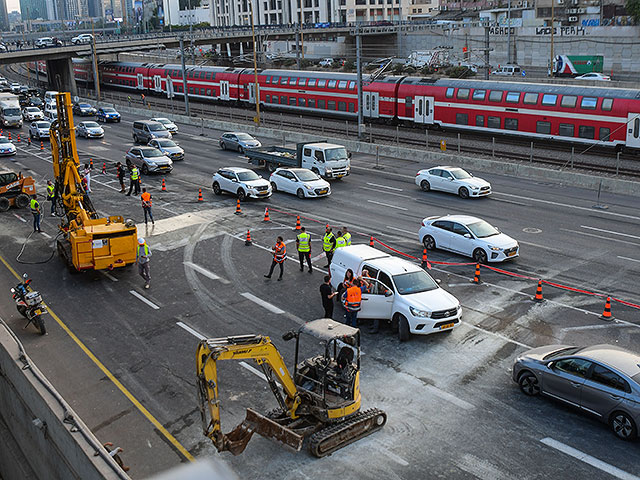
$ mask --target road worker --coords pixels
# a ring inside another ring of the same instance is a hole
[[[148,223],[147,215],[154,225],[154,220],[152,214],[152,199],[151,194],[144,188],[142,189],[143,193],[141,195],[142,206],[144,213],[145,220],[145,224],[149,224]]]
[[[311,259],[311,237],[306,231],[304,225],[301,229],[301,233],[297,235],[296,240],[296,245],[298,253],[300,265],[300,272],[304,271],[304,260],[306,259],[307,264],[309,269],[309,273],[313,272],[312,268]]]
[[[328,224],[326,227],[325,234],[323,238],[323,250],[325,253],[327,260],[327,265],[324,267],[328,269],[331,263],[334,251],[336,247],[336,239],[331,228]]]
[[[335,249],[347,246],[346,240],[342,231],[338,231],[337,235],[336,236],[336,242]]]
[[[343,236],[345,240],[346,244],[346,246],[350,246],[351,244],[351,235],[348,231],[347,227],[343,225],[342,230]]]
[[[140,237],[138,240],[138,245],[137,249],[136,262],[138,265],[139,274],[145,281],[144,289],[148,289],[150,286],[150,258],[152,254],[149,247],[146,243],[144,238]]]
[[[279,236],[278,235],[276,243],[272,248],[273,254],[273,260],[268,274],[263,276],[270,279],[273,273],[275,266],[279,265],[280,270],[280,274],[277,280],[281,282],[282,278],[284,269],[284,262],[286,258],[286,246],[284,243],[283,237]]]
[[[33,216],[33,226],[34,232],[42,232],[40,225],[41,214],[40,205],[37,200],[36,195],[33,195],[30,201],[30,209]]]
[[[354,285],[345,290],[342,296],[342,300],[346,310],[345,323],[357,329],[357,313],[361,310],[362,292],[361,280],[358,278],[354,280]]]
[[[55,209],[55,186],[52,182],[51,180],[47,180],[47,200],[51,202],[51,208],[50,212],[51,216],[56,216]]]
[[[140,194],[140,174],[138,168],[132,164],[130,170],[130,187],[128,193],[125,195],[130,196],[133,189],[135,195]]]

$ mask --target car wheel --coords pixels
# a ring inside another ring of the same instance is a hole
[[[215,195],[221,195],[222,193],[222,191],[218,182],[213,182],[212,187],[213,191]]]
[[[141,171],[142,171],[142,174],[147,175],[149,174],[149,170],[147,164],[145,164],[147,163],[143,164]]]
[[[134,134],[133,137],[134,143],[138,144],[139,143],[139,139],[138,139],[137,135]]]
[[[409,325],[407,319],[403,315],[399,315],[398,320],[398,337],[400,342],[404,342],[408,340],[410,336]]]
[[[611,415],[610,424],[615,435],[619,438],[627,441],[634,440],[637,435],[637,428],[632,418],[624,412],[618,411]]]
[[[428,250],[435,250],[436,248],[436,244],[435,240],[432,236],[428,235],[426,235],[423,239],[423,243],[424,247]]]
[[[533,373],[529,372],[524,372],[519,376],[518,380],[518,384],[522,392],[526,395],[531,396],[537,396],[540,392],[540,388],[539,383],[537,377]]]
[[[244,149],[243,147],[239,145],[238,148],[238,152],[242,154],[244,154]]]
[[[276,164],[272,163],[268,163],[267,166],[267,170],[269,173],[273,173],[278,168]]]
[[[33,140],[34,136],[33,133],[31,131],[29,132],[30,138],[32,138]]]
[[[221,149],[226,150],[227,148],[225,142],[220,142],[220,145]]]
[[[30,201],[30,197],[26,194],[22,193],[16,197],[15,202],[15,206],[18,208],[25,208],[29,205]]]
[[[483,264],[487,263],[487,255],[485,251],[481,248],[477,248],[473,253],[473,260],[477,263]]]
[[[273,193],[277,192],[277,186],[275,182],[271,182],[272,191]]]
[[[0,197],[0,212],[5,212],[9,210],[10,206],[10,202],[8,198],[4,197]]]
[[[426,191],[424,192],[430,191],[430,183],[426,180],[422,180],[420,184],[422,191]]]
[[[301,199],[303,199],[305,198],[305,194],[303,190],[302,189],[298,189],[296,193],[297,197]]]
[[[237,190],[237,197],[240,202],[242,202],[246,199],[246,195],[245,191],[241,188]]]
[[[469,198],[469,192],[467,188],[465,187],[461,187],[458,192],[459,197],[465,199]]]

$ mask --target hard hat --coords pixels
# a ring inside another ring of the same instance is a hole
[[[145,244],[145,242],[144,238],[140,237],[138,239],[138,243],[141,245]]]

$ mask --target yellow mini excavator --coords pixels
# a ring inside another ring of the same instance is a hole
[[[78,171],[79,163],[77,151],[70,93],[65,92],[56,95],[58,118],[51,124],[50,135],[55,183],[55,193],[56,213],[61,219],[61,235],[57,241],[57,250],[72,271],[107,269],[122,267],[134,263],[136,258],[137,232],[135,224],[130,220],[124,221],[123,216],[110,216],[106,218],[100,218],[82,184],[82,179]]]
[[[360,362],[360,335],[358,329],[327,319],[319,319],[305,324],[297,331],[286,332],[283,336],[284,341],[296,338],[294,376],[290,375],[279,351],[266,335],[246,335],[202,340],[197,349],[197,367],[198,389],[204,434],[212,440],[218,451],[229,451],[236,456],[244,450],[254,432],[300,451],[306,439],[311,455],[323,457],[382,428],[386,421],[386,413],[375,408],[360,412],[361,398],[359,386]],[[280,407],[264,415],[248,408],[245,420],[228,434],[222,433],[220,419],[220,403],[218,393],[217,361],[252,359],[261,367]],[[324,346],[324,353],[299,361],[301,337],[314,337],[313,346],[317,345],[318,338]]]

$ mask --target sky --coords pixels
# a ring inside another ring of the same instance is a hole
[[[15,10],[20,11],[20,7],[19,0],[7,0],[6,2],[7,6],[7,10],[8,12],[15,11]]]

